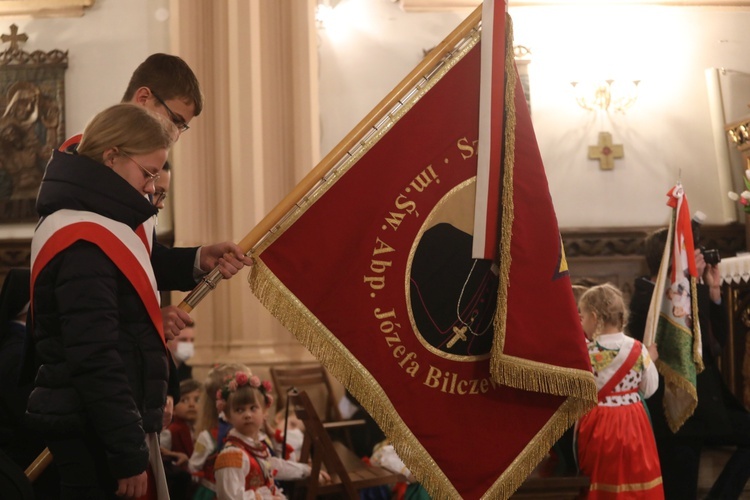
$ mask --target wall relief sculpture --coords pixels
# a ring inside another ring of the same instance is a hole
[[[0,35],[0,41],[11,44],[0,55],[0,224],[30,222],[36,222],[35,199],[44,172],[44,168],[54,148],[65,140],[64,79],[68,54],[59,50],[26,52],[19,47],[29,37],[18,33],[17,25],[12,25],[10,34]]]

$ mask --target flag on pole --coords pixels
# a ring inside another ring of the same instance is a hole
[[[344,384],[379,424],[413,474],[432,496],[469,499],[509,497],[570,425],[596,403],[596,388],[572,291],[557,224],[523,92],[512,62],[504,66],[507,94],[503,150],[514,153],[500,172],[499,261],[472,259],[472,234],[477,165],[480,55],[479,32],[476,24],[460,43],[399,100],[328,173],[319,189],[309,192],[254,251],[256,262],[250,277],[251,287],[263,304]]]
[[[504,156],[504,126],[506,91],[505,75],[506,55],[512,47],[506,46],[506,24],[507,0],[489,0],[482,3],[482,19],[487,20],[482,27],[482,39],[480,81],[480,109],[479,114],[477,180],[472,254],[473,258],[494,260],[497,256],[498,248],[498,214],[502,166],[504,159],[511,162],[512,154]],[[503,7],[503,12],[499,15],[495,15],[495,7]]]
[[[696,376],[703,370],[701,334],[698,313],[696,286],[697,273],[694,252],[694,243],[688,199],[682,186],[679,182],[667,193],[668,203],[672,210],[668,235],[648,314],[644,335],[644,345],[657,344],[659,355],[656,366],[665,379],[664,400],[665,417],[671,430],[675,433],[693,413],[697,405]]]

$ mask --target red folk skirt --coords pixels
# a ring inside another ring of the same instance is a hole
[[[664,499],[664,494],[659,460],[652,428],[641,402],[632,404],[614,407],[600,405],[580,419],[578,430],[577,445],[580,470],[589,477],[591,482],[587,499],[591,500],[630,499]]]

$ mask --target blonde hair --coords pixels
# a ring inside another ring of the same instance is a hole
[[[582,295],[590,288],[582,285],[578,285],[574,284],[573,286],[572,284],[572,289],[575,301],[578,304]]]
[[[595,314],[597,319],[597,326],[595,334],[602,332],[605,326],[613,326],[620,330],[622,330],[627,320],[627,312],[621,291],[610,283],[594,286],[585,291],[579,300],[579,309]]]
[[[128,155],[138,155],[147,154],[160,149],[169,149],[177,139],[179,131],[173,123],[158,115],[149,111],[144,107],[132,104],[117,104],[106,109],[97,114],[87,125],[84,130],[81,141],[77,149],[78,154],[102,163],[105,150],[116,148]]]
[[[239,363],[229,363],[215,366],[209,372],[203,386],[205,390],[205,397],[201,397],[199,403],[199,415],[196,424],[196,434],[200,433],[203,429],[209,431],[213,428],[218,426],[218,419],[219,413],[216,406],[216,395],[226,382],[226,379],[234,376],[239,371],[247,373],[249,378],[252,374],[250,368],[243,364]]]

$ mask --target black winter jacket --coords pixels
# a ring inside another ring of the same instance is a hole
[[[115,478],[125,478],[141,473],[146,469],[148,461],[145,433],[160,431],[169,375],[168,359],[163,343],[135,289],[103,251],[91,242],[78,241],[54,257],[39,273],[33,292],[33,334],[38,372],[27,410],[27,422],[51,439],[75,439],[87,433],[95,433],[105,445],[110,471]],[[37,211],[43,217],[62,209],[91,211],[135,228],[156,213],[156,208],[126,181],[110,169],[88,158],[55,151],[46,171],[37,200]]]

